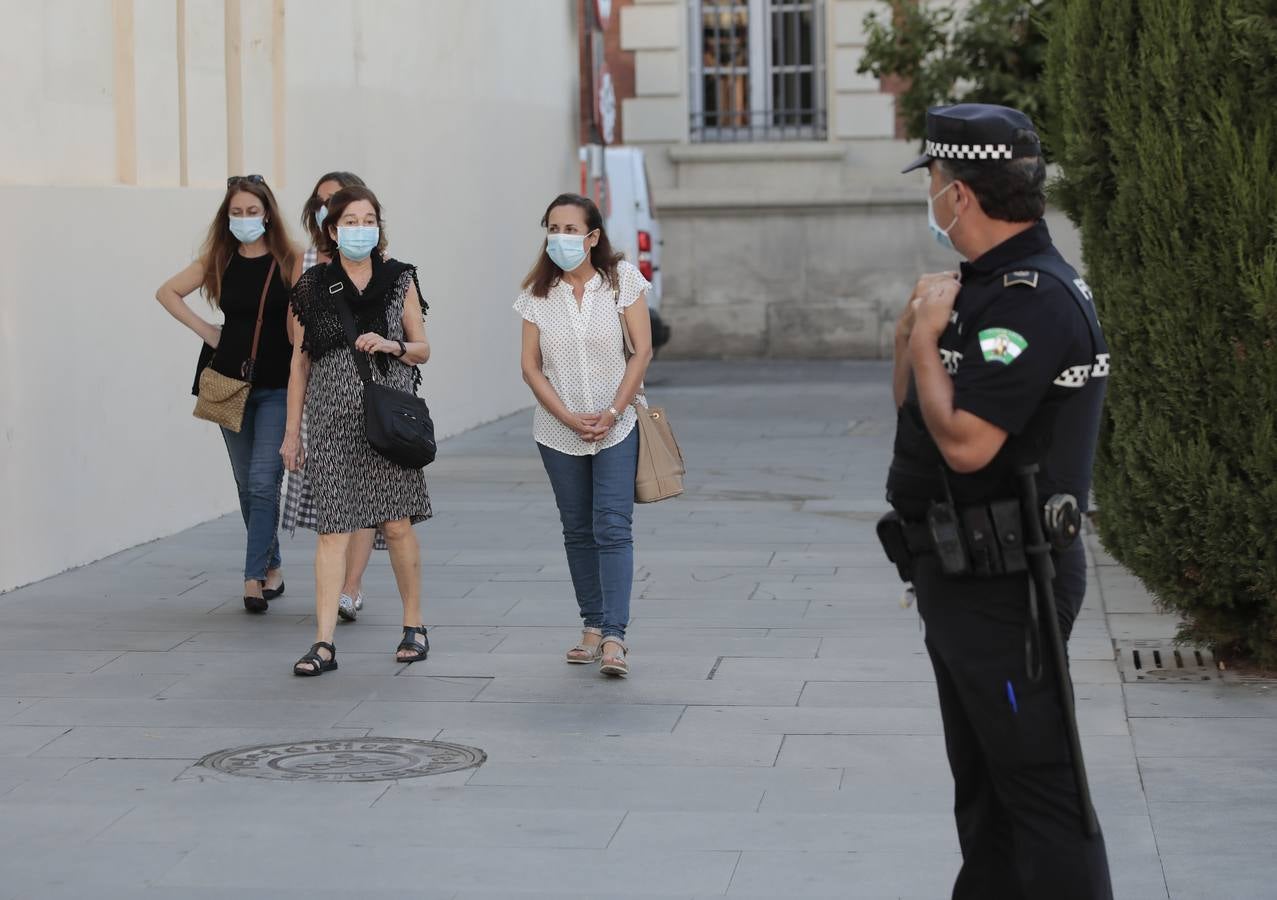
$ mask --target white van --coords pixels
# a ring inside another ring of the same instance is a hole
[[[606,214],[606,228],[614,248],[635,264],[653,286],[648,299],[652,323],[653,346],[657,349],[669,340],[670,328],[661,320],[661,233],[652,199],[644,152],[640,149],[628,147],[608,147],[605,151],[606,176],[610,201]]]

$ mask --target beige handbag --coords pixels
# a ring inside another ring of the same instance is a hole
[[[259,303],[258,313],[250,355],[242,366],[243,381],[215,371],[210,363],[200,374],[198,398],[193,414],[197,418],[213,422],[233,432],[240,432],[247,400],[251,390],[256,358],[264,316],[264,308],[268,292],[278,263],[273,260],[269,270]]]
[[[683,477],[686,471],[682,453],[663,408],[645,406],[639,403],[637,398],[632,402],[638,417],[639,443],[635,498],[637,503],[651,503],[677,496],[684,492]],[[634,354],[634,347],[623,312],[618,309],[627,359]]]

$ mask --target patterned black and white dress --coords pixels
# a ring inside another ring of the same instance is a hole
[[[432,517],[432,509],[422,470],[402,468],[379,455],[366,440],[363,419],[362,382],[349,344],[333,347],[312,359],[305,401],[305,416],[307,435],[306,480],[314,510],[315,529],[320,533],[347,533],[409,517],[414,524]],[[294,291],[294,306],[308,332],[314,326],[331,328],[334,312],[323,288],[322,265],[304,274]],[[413,274],[404,272],[389,293],[386,303],[386,330],[383,336],[390,340],[405,340],[402,322],[406,292]],[[375,382],[413,394],[415,368],[392,360],[384,374],[377,365],[370,366]]]
[[[295,471],[287,473],[284,505],[281,527],[294,537],[298,527],[314,531],[318,530],[314,498],[305,465]],[[319,264],[317,249],[311,246],[304,252],[302,269],[303,273]],[[374,550],[388,550],[383,530],[379,527],[375,532]],[[308,430],[305,415],[303,411],[300,435],[303,452],[308,446]]]

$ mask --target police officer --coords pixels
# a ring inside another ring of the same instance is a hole
[[[1087,836],[1081,824],[1084,802],[1072,765],[1061,691],[1071,691],[1071,679],[1051,671],[1044,618],[1038,618],[1030,574],[1024,568],[1017,502],[1020,467],[1036,462],[1040,495],[1071,494],[1086,506],[1109,360],[1088,287],[1055,249],[1043,219],[1045,168],[1038,137],[1028,116],[1014,109],[978,103],[930,109],[924,155],[904,170],[929,169],[929,224],[939,242],[966,257],[959,271],[921,277],[896,328],[894,387],[899,419],[887,490],[912,554],[912,580],[936,677],[948,755],[955,782],[955,816],[964,860],[952,897],[973,900],[1112,900],[1103,836]],[[1058,616],[1065,638],[1083,602],[1086,563],[1080,543],[1053,553]]]

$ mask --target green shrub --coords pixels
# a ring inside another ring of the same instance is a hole
[[[1044,21],[1053,0],[973,0],[959,16],[952,7],[926,5],[914,0],[884,0],[884,10],[871,12],[865,18],[867,45],[858,71],[880,77],[899,79],[903,87],[897,106],[908,138],[924,137],[926,109],[932,105],[962,102],[994,103],[1022,109],[1042,129],[1051,118],[1042,84],[1046,44]]]
[[[1277,664],[1277,144],[1277,3],[1272,0],[1056,0],[1047,59],[1048,98],[1055,112],[1052,147],[1064,173],[1054,196],[1081,228],[1086,268],[1114,356],[1107,413],[1096,474],[1102,537],[1110,552],[1139,576],[1164,604],[1186,616],[1182,638],[1209,643],[1223,656]]]

